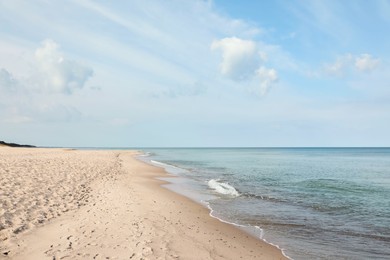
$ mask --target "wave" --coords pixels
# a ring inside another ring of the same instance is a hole
[[[260,195],[247,192],[243,193],[241,195],[246,198],[252,198],[262,200],[269,201],[277,203],[285,203],[288,201],[285,199],[273,197],[266,195]]]
[[[168,167],[179,168],[173,165],[157,161],[153,160],[149,161],[153,164],[158,165],[164,168]]]
[[[144,153],[137,155],[140,157],[150,157],[155,155],[155,153],[151,152],[140,151]]]
[[[212,179],[208,181],[208,187],[212,189],[218,193],[226,195],[228,195],[236,197],[240,195],[236,189],[232,186],[226,183],[222,182],[221,183],[219,179]]]

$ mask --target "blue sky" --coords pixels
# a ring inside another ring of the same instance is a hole
[[[0,0],[0,140],[48,146],[138,147],[143,146],[390,146],[390,1],[330,1],[174,1],[18,1]]]

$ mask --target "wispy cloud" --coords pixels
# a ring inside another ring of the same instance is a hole
[[[346,54],[336,58],[335,62],[329,63],[324,65],[324,71],[328,74],[332,76],[337,76],[339,77],[346,76],[349,74],[358,72],[361,73],[365,73],[370,72],[377,68],[380,64],[380,59],[372,57],[372,55],[368,54],[353,55],[351,54]]]
[[[348,9],[352,9],[350,2],[344,4],[337,1],[300,1],[293,3],[286,3],[285,6],[300,22],[305,23],[305,30],[316,30],[321,33],[321,35],[336,39],[343,44],[350,40],[355,31],[355,27],[350,22],[350,21],[346,15]],[[343,38],[339,36],[343,34]]]
[[[256,76],[259,78],[260,82],[260,87],[259,92],[260,90],[260,95],[265,95],[270,89],[272,84],[278,80],[278,78],[277,71],[274,69],[267,69],[266,67],[262,66],[257,70],[256,71]]]
[[[369,54],[361,54],[355,58],[355,66],[358,70],[366,72],[371,71],[378,67],[380,63],[380,59],[374,58]]]

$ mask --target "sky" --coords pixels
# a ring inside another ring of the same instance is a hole
[[[252,1],[216,0],[212,1],[180,0],[95,1],[89,0],[50,1],[44,0],[20,1],[0,0],[0,140],[44,146],[89,147],[254,147],[361,146],[390,146],[390,0],[360,0]]]

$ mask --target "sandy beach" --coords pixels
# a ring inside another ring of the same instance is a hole
[[[0,154],[0,258],[9,259],[286,259],[279,249],[253,237],[238,229],[209,216],[209,211],[202,206],[161,186],[164,182],[156,177],[168,177],[167,173],[162,169],[148,165],[133,158],[135,151],[89,151],[65,149],[12,148],[1,146]]]

